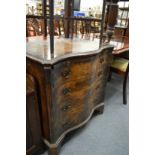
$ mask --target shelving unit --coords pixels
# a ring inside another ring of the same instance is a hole
[[[43,13],[43,7],[41,3],[38,3],[37,8],[37,15],[40,15],[40,17]],[[49,15],[49,5],[46,5],[46,15]]]
[[[118,13],[117,24],[115,26],[115,35],[128,36],[129,30],[129,6],[126,6],[124,1],[124,7],[122,7],[122,6],[118,8]]]

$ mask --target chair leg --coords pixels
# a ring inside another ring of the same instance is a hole
[[[123,104],[127,104],[126,91],[127,80],[128,76],[129,68],[129,63],[127,67],[127,68],[124,79],[123,84]]]

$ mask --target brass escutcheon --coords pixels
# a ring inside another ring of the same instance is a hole
[[[71,92],[71,89],[69,88],[64,88],[63,93],[65,95]]]

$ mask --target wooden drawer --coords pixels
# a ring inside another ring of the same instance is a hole
[[[91,86],[90,91],[91,89],[90,101],[88,101],[92,104],[90,104],[91,106],[91,110],[94,106],[95,105],[96,105],[104,101],[105,86],[105,84],[107,80],[106,76],[103,74],[99,76],[94,80],[94,81]]]
[[[83,89],[84,89],[93,82],[94,82],[94,79],[101,76],[102,77],[106,77],[107,75],[108,69],[109,71],[110,61],[111,61],[107,55],[109,54],[107,53],[102,53],[98,56],[81,59],[73,60],[68,60],[55,65],[54,68],[54,75],[53,73],[54,79],[54,85],[55,91],[57,95],[62,95],[62,92],[69,94],[70,90],[73,94],[76,91]],[[69,87],[73,87],[72,89]]]
[[[63,129],[67,129],[79,124],[86,119],[86,104],[84,104],[84,101],[80,100],[79,102],[77,99],[77,103],[75,103],[68,105],[63,106],[62,110],[61,108],[61,113],[62,127]]]
[[[98,55],[80,58],[70,58],[64,61],[58,63],[53,66],[53,101],[55,104],[53,105],[55,122],[54,127],[56,131],[56,137],[59,137],[61,133],[77,125],[78,125],[89,117],[90,113],[95,106],[102,102],[104,98],[104,94],[105,82],[109,66],[110,66],[110,60],[108,56],[108,52],[102,52]]]
[[[63,62],[54,66],[54,98],[54,102],[56,105],[55,109],[57,121],[59,121],[59,124],[56,124],[56,128],[63,129],[59,132],[65,131],[65,130],[73,127],[74,126],[79,124],[86,119],[89,115],[93,107],[103,101],[103,97],[102,93],[104,93],[104,81],[106,78],[108,64],[106,56],[102,53],[98,56],[95,56],[95,58],[87,58],[84,60],[74,60]],[[68,70],[68,73],[66,77],[65,77],[63,73]]]
[[[64,112],[67,116],[68,114],[68,112],[72,112],[73,111],[77,113],[79,113],[81,112],[80,108],[82,108],[84,112],[87,109],[83,107],[86,106],[88,102],[89,96],[89,92],[90,86],[88,84],[82,87],[79,86],[78,88],[74,82],[72,83],[73,82],[62,85],[62,87],[57,88],[57,91],[55,88],[55,96],[54,98],[56,105],[57,103],[56,107],[57,111],[60,111],[57,113],[63,114]],[[64,117],[65,116],[61,117],[64,118]]]
[[[84,115],[87,110],[87,107],[85,106],[88,106],[88,98],[89,86],[87,83],[87,87],[85,84],[82,88],[82,86],[77,87],[76,82],[72,81],[74,82],[69,82],[61,86],[54,88],[54,91],[55,95],[53,96],[55,105],[55,118],[58,123],[55,125],[55,129],[57,129],[57,134],[61,133],[67,129],[72,127],[76,125],[81,121],[85,119],[85,117]],[[82,79],[81,82],[82,84]]]
[[[57,85],[54,85],[54,89],[55,95],[58,95],[56,96],[61,97],[57,99],[59,99],[62,97],[71,96],[75,97],[80,95],[80,96],[85,94],[87,91],[89,87],[91,80],[91,79],[82,78],[80,79],[76,80],[78,81],[73,81],[67,82],[63,84],[60,85],[60,84],[56,86]]]
[[[87,107],[89,105],[85,103],[88,103],[88,97],[86,96],[82,97],[78,96],[79,97],[66,96],[64,102],[62,99],[60,102],[56,102],[58,103],[56,107],[55,108],[55,119],[57,123],[55,125],[55,129],[57,130],[57,134],[60,135],[60,133],[61,133],[70,128],[74,127],[74,126],[79,124],[87,118],[87,114],[88,112]]]
[[[60,108],[62,107],[62,103],[66,103],[68,102],[75,103],[81,99],[86,101],[86,97],[89,91],[91,82],[92,82],[92,77],[88,76],[87,77],[83,76],[78,77],[78,72],[77,72],[73,74],[72,75],[67,81],[61,77],[60,80],[55,80],[57,81],[55,85],[54,83],[54,100],[58,107]],[[75,79],[74,81],[74,77],[77,77],[76,81]],[[66,82],[63,82],[64,81]]]
[[[54,65],[54,80],[56,85],[59,84],[57,85],[64,83],[72,81],[77,81],[79,79],[84,79],[82,78],[89,79],[93,74],[93,73],[96,68],[92,67],[95,59],[96,59],[96,55],[95,58],[89,56],[88,58],[86,57],[82,59],[75,59],[65,61]]]

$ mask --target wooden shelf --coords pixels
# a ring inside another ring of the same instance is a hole
[[[118,20],[129,20],[129,18],[121,17],[123,18],[119,18]]]
[[[44,16],[36,15],[26,15],[26,18],[35,18],[40,19],[44,19]],[[47,17],[46,16],[46,18],[47,18]]]
[[[117,25],[115,25],[115,28],[126,29],[127,29],[127,26]]]
[[[129,7],[125,7],[124,9],[124,7],[120,7],[119,9],[125,11],[129,11]]]

